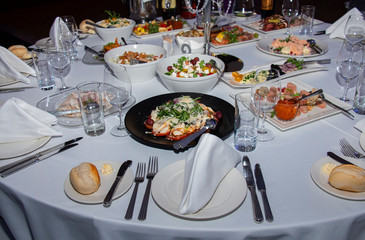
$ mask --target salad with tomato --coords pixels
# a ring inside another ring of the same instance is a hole
[[[205,62],[204,60],[200,60],[199,57],[194,57],[196,58],[191,59],[188,57],[182,57],[178,59],[177,63],[173,63],[173,65],[167,67],[167,72],[164,74],[175,77],[188,78],[202,77],[210,75],[217,73],[217,71],[214,67],[213,60],[208,61],[210,62]]]

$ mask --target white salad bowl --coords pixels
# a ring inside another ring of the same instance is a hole
[[[108,42],[114,42],[117,37],[119,43],[121,40],[122,36],[125,40],[129,39],[131,35],[135,25],[135,21],[131,19],[127,19],[130,23],[130,25],[124,27],[118,28],[105,28],[95,27],[95,29],[97,33],[103,41]],[[103,21],[100,21],[96,23],[99,24]]]
[[[207,93],[211,91],[214,87],[218,81],[221,73],[223,73],[225,65],[224,65],[223,61],[218,58],[209,55],[197,54],[183,54],[181,55],[176,55],[165,58],[158,62],[156,70],[160,78],[166,87],[172,92],[192,92]],[[212,59],[216,62],[216,66],[220,71],[220,72],[207,76],[202,77],[188,78],[175,77],[170,75],[166,75],[168,65],[171,66],[179,61],[177,60],[184,56],[190,59],[197,57],[201,60],[208,62]]]
[[[162,59],[166,57],[167,53],[165,49],[161,47],[155,45],[141,44],[136,44],[132,45],[127,45],[115,48],[107,52],[104,57],[105,61],[112,70],[120,68],[125,67],[129,75],[130,79],[132,83],[138,83],[148,81],[152,79],[156,76],[156,66]],[[162,58],[152,62],[143,63],[132,65],[122,64],[114,62],[118,59],[118,57],[129,51],[142,53],[143,51],[147,54],[152,54],[158,56],[162,56]]]

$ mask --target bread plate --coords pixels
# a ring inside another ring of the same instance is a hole
[[[98,170],[101,184],[98,190],[92,194],[86,195],[81,194],[76,191],[71,184],[68,174],[64,183],[64,191],[67,196],[74,201],[79,203],[88,204],[98,204],[103,203],[104,199],[115,179],[119,168],[123,162],[111,161],[95,161],[97,162],[92,162]],[[129,167],[126,172],[118,186],[113,196],[113,199],[117,199],[127,192],[130,188],[133,182],[134,178],[132,171]],[[113,171],[107,175],[103,175],[101,171],[102,167],[104,163],[112,165]]]
[[[365,192],[359,192],[359,193],[347,191],[340,190],[333,187],[328,183],[328,175],[321,171],[322,166],[327,163],[332,163],[336,165],[336,166],[341,164],[338,162],[327,156],[314,162],[311,168],[310,172],[312,179],[316,184],[317,186],[326,192],[337,197],[338,197],[350,200],[365,200]],[[360,167],[365,168],[365,162],[362,160],[357,159],[348,157],[343,157],[342,155],[343,158],[352,163]]]

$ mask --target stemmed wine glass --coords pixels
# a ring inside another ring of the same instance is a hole
[[[290,35],[290,22],[298,15],[299,11],[299,1],[297,0],[283,0],[282,7],[282,12],[283,16],[286,20],[288,24],[286,35]]]
[[[265,113],[271,112],[281,96],[281,80],[280,73],[276,70],[270,70],[258,69],[256,71],[254,81],[251,86],[251,97],[256,107],[259,111],[259,113],[261,120],[261,124],[258,128],[258,133],[257,140],[262,142],[271,140],[275,137],[274,133],[270,130],[265,128]],[[269,79],[263,82],[263,77]]]
[[[349,83],[358,76],[361,63],[362,63],[363,56],[363,52],[361,44],[356,44],[354,45],[348,41],[345,41],[339,53],[337,60],[337,70],[338,74],[344,78],[345,78],[346,82],[346,83],[343,95],[343,96],[339,99],[346,102],[350,102],[351,101],[347,96],[348,89],[349,87]]]
[[[119,125],[113,127],[110,133],[114,136],[120,137],[124,137],[129,135],[124,124],[123,108],[127,103],[131,96],[132,91],[132,87],[130,79],[126,70],[123,66],[121,69],[110,71],[107,67],[104,71],[104,95],[108,102],[114,106],[118,107],[120,120]]]
[[[75,47],[75,43],[78,37],[78,31],[77,26],[75,20],[73,16],[64,16],[60,17],[59,29],[60,35],[60,39],[62,43],[67,51],[71,61],[73,61],[77,60],[77,55],[78,55],[77,51]]]
[[[345,32],[344,32],[346,40],[350,42],[351,44],[355,44],[360,42],[364,39],[365,35],[365,24],[362,15],[351,15],[348,19],[345,28]]]
[[[47,44],[47,60],[49,65],[59,73],[60,74],[58,74],[61,80],[61,86],[59,89],[60,91],[65,90],[69,88],[65,83],[64,78],[64,70],[70,65],[70,61],[69,57],[67,53],[63,47],[52,47],[49,41]]]

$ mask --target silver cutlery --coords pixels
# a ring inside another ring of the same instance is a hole
[[[208,119],[210,120],[207,120],[204,127],[198,131],[181,140],[174,143],[173,146],[176,150],[182,149],[184,148],[190,143],[202,134],[209,129],[215,129],[217,125],[217,121],[213,119]]]
[[[56,154],[64,151],[78,145],[77,141],[81,140],[84,137],[79,137],[74,139],[73,139],[60,144],[37,153],[19,160],[15,162],[8,164],[4,166],[0,167],[0,171],[1,177],[6,177],[17,171],[26,167],[32,164],[43,160],[52,156]]]
[[[270,205],[268,200],[266,192],[266,188],[260,165],[256,163],[255,168],[255,177],[257,185],[257,187],[260,192],[261,193],[264,207],[265,217],[268,222],[272,222],[274,220]]]
[[[98,56],[100,59],[104,59],[105,52],[101,51],[97,51],[92,48],[89,47],[85,45],[84,47],[85,51],[88,51],[98,55]]]
[[[149,160],[147,177],[148,181],[148,182],[143,199],[143,200],[139,214],[138,219],[140,220],[144,220],[146,219],[148,204],[151,186],[152,181],[155,175],[157,174],[158,170],[158,158],[155,156],[151,156]]]
[[[318,60],[309,60],[303,61],[303,64],[310,64],[314,63],[323,64],[329,64],[331,63],[331,59],[322,59]]]
[[[112,185],[105,198],[104,197],[103,205],[104,207],[108,207],[111,205],[113,196],[118,184],[125,174],[125,173],[130,165],[132,164],[132,162],[131,160],[127,160],[121,165],[119,169],[116,177]]]
[[[16,92],[23,91],[27,89],[35,88],[37,88],[33,86],[29,86],[27,87],[11,88],[2,88],[0,89],[0,93],[5,93]]]
[[[323,50],[317,45],[314,39],[308,39],[307,41],[312,49],[318,53],[318,54],[322,53]]]
[[[133,65],[146,63],[148,62],[136,59],[130,59],[130,64]]]
[[[326,31],[324,30],[320,31],[318,31],[313,35],[321,35],[326,34]]]
[[[339,156],[332,152],[327,152],[327,155],[331,158],[342,164],[347,164],[356,165],[352,163]]]
[[[260,205],[258,201],[258,200],[256,192],[256,187],[251,167],[250,162],[247,156],[243,156],[243,160],[242,161],[244,177],[245,177],[247,183],[247,187],[248,187],[251,193],[251,196],[253,208],[253,213],[254,219],[256,223],[262,223],[263,221],[263,216]]]
[[[341,107],[325,98],[324,94],[322,93],[320,96],[322,100],[334,107],[342,111],[342,113],[343,113],[348,117],[353,120],[355,119],[353,118],[355,118],[353,114],[352,114],[347,110]]]
[[[361,153],[356,150],[349,144],[347,140],[343,138],[344,139],[340,139],[341,152],[346,156],[356,158],[365,158],[365,155]]]
[[[144,181],[146,167],[146,163],[138,163],[135,178],[135,187],[129,203],[128,208],[126,213],[125,218],[126,219],[128,220],[132,218],[135,204],[135,202],[138,190],[139,184],[140,183]]]

